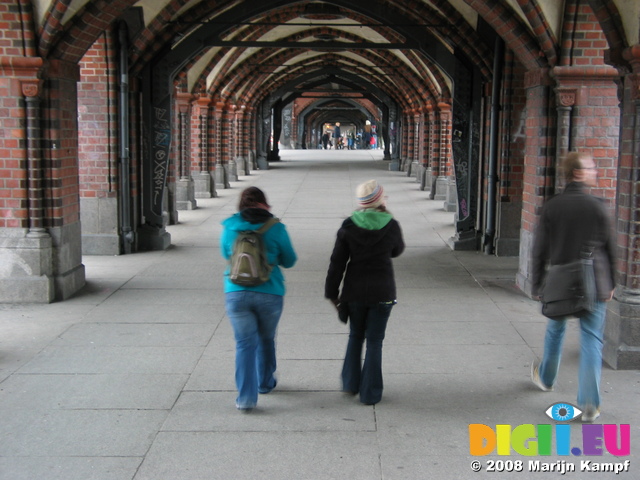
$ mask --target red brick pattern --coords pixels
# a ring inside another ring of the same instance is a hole
[[[124,10],[135,4],[135,0],[94,0],[86,3],[82,9],[62,31],[60,37],[56,38],[50,49],[44,52],[47,56],[64,60],[76,64],[92,46],[101,33],[110,29],[116,20],[120,18]]]
[[[505,60],[501,106],[502,104],[500,150],[498,175],[500,180],[499,187],[499,197],[505,201],[518,202],[522,200],[524,181],[524,159],[525,139],[526,97],[524,87],[524,69],[520,63],[516,61],[513,52],[509,50],[505,55]]]
[[[77,83],[79,79],[78,65],[51,59],[47,74],[49,79],[49,86],[48,90],[49,102],[46,112],[46,124],[44,148],[44,158],[47,165],[47,177],[45,182],[48,188],[49,203],[47,216],[49,220],[49,226],[62,227],[79,221],[79,188],[78,165],[77,94]]]
[[[629,289],[636,290],[640,289],[640,189],[638,182],[640,175],[638,160],[640,154],[638,140],[640,129],[638,122],[638,105],[640,101],[640,46],[625,50],[624,55],[629,59],[632,66],[632,72],[624,77],[623,102],[618,179],[617,217],[616,228],[618,242],[620,278],[619,283]]]
[[[114,40],[111,32],[105,32],[86,53],[80,63],[80,82],[78,86],[78,141],[80,197],[115,197],[117,190],[117,158],[119,152],[116,109],[118,89],[118,77],[114,63],[115,58]]]
[[[524,128],[524,133],[526,140],[524,152],[525,162],[522,220],[522,229],[528,232],[533,232],[537,223],[537,218],[545,199],[553,193],[553,181],[555,177],[554,144],[555,121],[553,117],[549,117],[548,111],[551,100],[551,80],[546,69],[528,72],[525,76],[526,100],[526,118]]]
[[[594,13],[589,5],[577,5],[572,2],[567,2],[565,20],[563,27],[563,35],[561,47],[561,66],[585,66],[604,65],[604,50],[608,48],[607,39]]]

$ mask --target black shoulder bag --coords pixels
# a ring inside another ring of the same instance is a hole
[[[580,259],[566,264],[551,266],[546,275],[542,293],[542,315],[555,320],[561,320],[566,317],[571,316],[581,317],[595,308],[596,296],[596,289],[593,262],[593,247],[583,247]]]

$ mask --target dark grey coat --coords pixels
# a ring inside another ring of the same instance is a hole
[[[569,263],[580,258],[581,251],[586,243],[591,243],[594,247],[594,267],[598,299],[602,301],[607,300],[615,285],[615,241],[611,227],[608,213],[602,199],[587,194],[582,183],[572,182],[567,185],[563,193],[552,198],[544,205],[536,233],[532,255],[532,293],[537,296],[541,293],[547,265],[557,265]]]

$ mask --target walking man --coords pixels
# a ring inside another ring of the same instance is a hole
[[[533,249],[532,275],[533,293],[538,299],[542,290],[546,266],[565,264],[579,259],[586,242],[593,248],[593,258],[597,295],[595,310],[580,316],[580,342],[581,348],[579,368],[577,405],[583,412],[582,418],[583,422],[593,422],[600,414],[600,384],[604,325],[607,301],[612,300],[615,281],[615,247],[608,213],[602,200],[587,193],[586,188],[596,186],[597,180],[596,164],[590,154],[571,152],[564,158],[562,166],[567,184],[562,194],[555,196],[546,203],[542,210]],[[543,391],[552,391],[558,373],[567,318],[557,320],[549,319],[546,328],[543,359],[539,365],[532,363],[531,380]]]

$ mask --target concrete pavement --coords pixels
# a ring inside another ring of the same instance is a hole
[[[640,372],[603,369],[601,423],[631,425],[631,456],[561,456],[523,455],[474,457],[470,455],[469,424],[499,425],[556,424],[544,414],[551,403],[575,403],[579,344],[575,321],[568,333],[558,385],[553,393],[539,392],[529,381],[530,362],[541,355],[545,321],[536,304],[513,287],[518,258],[499,258],[476,252],[453,252],[446,245],[453,232],[453,214],[442,211],[442,201],[433,201],[403,172],[390,172],[378,151],[309,151],[282,151],[283,161],[234,182],[215,199],[198,200],[197,210],[180,212],[180,224],[169,227],[173,246],[166,251],[110,257],[84,256],[88,285],[71,300],[47,305],[0,305],[0,480],[79,480],[348,479],[353,480],[541,478],[534,461],[581,466],[580,460],[615,463],[631,460],[630,470],[619,474],[630,479],[640,477],[636,451],[640,443]],[[239,413],[234,407],[234,340],[224,309],[221,276],[224,264],[217,247],[221,220],[235,212],[239,191],[250,184],[262,188],[290,233],[299,256],[297,266],[285,272],[288,290],[278,336],[279,385],[272,393],[260,396],[258,408],[250,414]],[[374,177],[386,188],[389,209],[401,223],[408,249],[395,262],[399,302],[392,313],[383,350],[385,390],[381,404],[367,407],[340,393],[339,375],[348,332],[323,296],[324,278],[337,228],[355,207],[355,186]],[[571,447],[583,446],[580,422],[571,424]],[[569,477],[610,478],[614,473],[568,472]],[[492,460],[499,469],[523,469],[519,473],[487,472]],[[472,461],[479,460],[483,471],[472,472]]]

